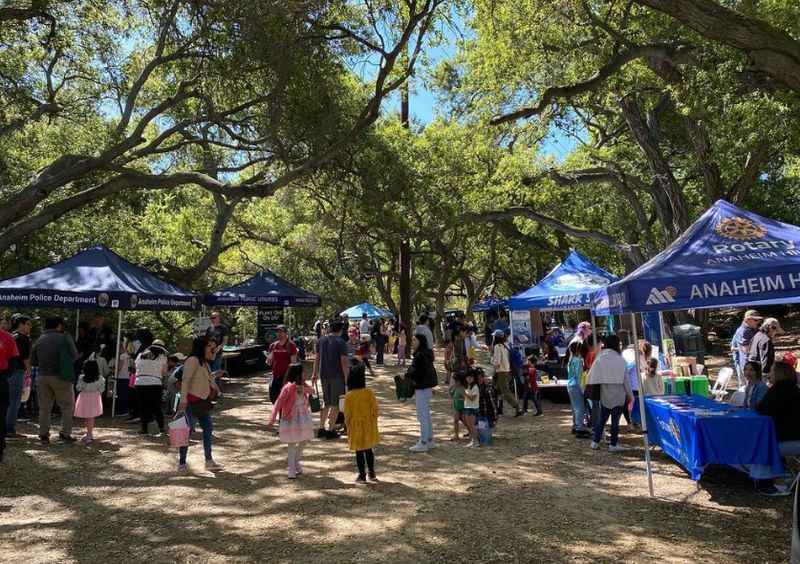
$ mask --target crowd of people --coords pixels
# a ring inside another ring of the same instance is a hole
[[[63,318],[45,318],[41,335],[32,342],[32,318],[19,314],[12,316],[9,331],[0,330],[0,418],[2,435],[0,457],[6,446],[6,437],[18,440],[17,422],[38,413],[38,439],[48,445],[54,406],[60,414],[59,441],[73,444],[73,416],[83,420],[86,431],[81,441],[89,445],[94,439],[96,418],[102,415],[109,397],[119,402],[120,411],[140,425],[140,434],[166,434],[165,414],[183,414],[190,429],[200,425],[206,470],[222,469],[213,457],[213,410],[222,393],[220,385],[222,351],[230,332],[214,311],[208,331],[194,338],[189,356],[171,352],[145,328],[125,338],[116,360],[113,350],[115,338],[98,315],[92,325],[80,326],[76,340],[66,331]],[[302,474],[304,445],[313,438],[337,439],[344,430],[358,470],[356,482],[377,481],[374,447],[379,443],[377,397],[368,387],[366,375],[372,372],[371,357],[381,366],[387,354],[395,354],[398,366],[406,363],[406,326],[390,319],[369,320],[366,316],[354,322],[340,318],[316,323],[316,353],[311,374],[305,374],[287,327],[277,326],[275,341],[268,346],[268,360],[272,373],[268,396],[273,405],[268,428],[279,422],[278,436],[287,446],[287,470],[290,480]],[[547,365],[559,334],[549,332],[538,353],[525,358],[507,342],[508,330],[501,319],[483,344],[476,337],[476,327],[458,313],[440,327],[444,344],[442,377],[436,372],[432,320],[422,315],[413,330],[410,365],[396,379],[399,399],[413,397],[419,426],[418,440],[408,448],[412,453],[426,452],[437,447],[430,408],[435,387],[446,386],[452,409],[452,441],[466,440],[471,449],[488,443],[501,415],[523,416],[531,403],[537,416],[542,414],[538,372]],[[612,334],[597,339],[588,323],[580,323],[568,345],[564,362],[572,415],[572,434],[590,440],[590,447],[597,450],[604,441],[604,430],[609,421],[608,452],[619,452],[620,421],[624,417],[634,429],[641,421],[638,397],[664,394],[664,383],[651,345],[645,341],[627,344],[635,361],[626,361],[619,336]],[[800,428],[796,421],[800,406],[795,357],[789,353],[776,358],[773,338],[783,330],[777,320],[749,310],[731,342],[733,360],[742,377],[745,406],[773,418],[782,454],[800,455]],[[178,471],[187,471],[188,442],[178,448]],[[488,354],[491,376],[476,361],[480,350]],[[770,479],[759,482],[759,491],[771,496],[776,490]],[[319,424],[315,432],[313,413],[319,411]]]

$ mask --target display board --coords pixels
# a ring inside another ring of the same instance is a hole
[[[510,317],[511,327],[512,342],[514,346],[526,347],[531,345],[533,341],[531,327],[531,318],[530,311],[526,310],[520,311],[511,311]]]
[[[284,324],[285,315],[284,314],[284,309],[281,305],[280,307],[259,307],[257,318],[257,339],[259,344],[265,344],[273,342],[276,338],[276,329],[278,325]]]

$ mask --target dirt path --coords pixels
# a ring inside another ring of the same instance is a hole
[[[386,368],[371,384],[380,397],[382,442],[376,453],[380,485],[355,487],[355,464],[344,439],[333,442],[315,440],[306,450],[306,475],[291,483],[285,477],[285,447],[263,429],[269,410],[264,376],[239,380],[228,386],[225,404],[215,417],[215,457],[227,467],[215,476],[202,470],[202,445],[193,443],[189,456],[190,475],[175,474],[176,454],[157,439],[141,439],[132,425],[103,419],[95,433],[99,440],[90,447],[52,445],[45,449],[34,442],[35,426],[23,425],[21,430],[32,438],[12,444],[0,473],[0,553],[3,562],[392,562],[787,562],[791,512],[789,498],[766,499],[755,494],[747,481],[725,473],[704,481],[699,491],[681,469],[659,452],[654,455],[656,499],[648,500],[640,435],[624,434],[621,443],[632,448],[621,455],[591,451],[587,442],[570,436],[568,405],[545,402],[545,416],[502,420],[491,448],[473,449],[445,440],[449,426],[448,400],[439,392],[433,403],[439,448],[427,454],[409,454],[417,428],[413,406],[394,402],[391,381],[395,369]]]

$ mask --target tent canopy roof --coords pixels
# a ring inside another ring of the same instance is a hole
[[[539,282],[530,288],[513,296],[507,300],[510,310],[557,310],[586,309],[591,307],[592,297],[597,290],[618,279],[601,268],[577,251],[572,250],[567,257],[552,270]]]
[[[378,307],[369,303],[364,302],[353,306],[343,311],[341,315],[345,315],[350,319],[361,319],[364,313],[366,313],[368,318],[373,319],[384,317],[389,318],[394,316],[392,312],[387,309]]]
[[[103,245],[97,245],[52,265],[30,273],[0,282],[0,304],[21,307],[47,307],[81,309],[180,310],[196,309],[199,300],[195,294],[159,278],[147,271],[127,261]]]
[[[779,303],[792,303],[800,301],[800,228],[758,215],[720,199],[667,248],[624,278],[597,292],[594,305],[599,313],[614,313],[705,308],[727,306],[765,305]]]
[[[268,269],[259,272],[252,277],[236,285],[221,289],[205,297],[205,304],[211,306],[217,305],[226,306],[252,306],[265,305],[303,307],[316,307],[322,305],[320,296],[292,284]]]
[[[471,308],[471,312],[484,312],[493,310],[502,309],[507,307],[507,300],[491,297],[474,304]]]

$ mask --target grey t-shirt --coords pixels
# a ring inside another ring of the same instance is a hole
[[[346,359],[348,355],[347,343],[338,335],[330,335],[322,338],[319,342],[320,368],[319,366],[320,377],[325,380],[330,379],[344,379],[341,361],[343,355]]]
[[[73,360],[77,360],[80,356],[77,350],[75,343],[70,335],[53,330],[46,330],[33,345],[31,356],[32,366],[38,366],[40,376],[54,376],[62,378],[61,371],[61,348],[65,340]]]

